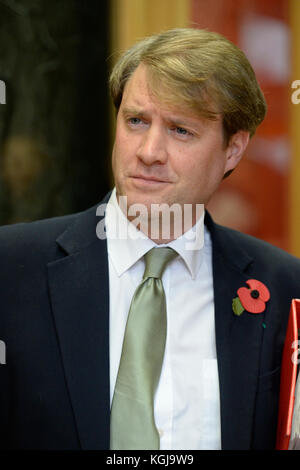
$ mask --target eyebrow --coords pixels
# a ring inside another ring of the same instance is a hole
[[[178,116],[171,117],[171,116],[164,120],[175,126],[180,127],[187,127],[194,128],[199,126],[203,127],[203,124],[200,119],[191,118],[183,116],[182,117]],[[134,115],[134,116],[139,118],[143,117],[147,119],[150,115],[147,111],[145,111],[141,108],[137,107],[125,106],[122,111],[123,115]]]
[[[139,117],[142,116],[147,116],[148,113],[146,112],[141,109],[136,108],[132,107],[125,107],[124,109],[123,107],[122,113],[125,115],[132,115],[132,114]]]

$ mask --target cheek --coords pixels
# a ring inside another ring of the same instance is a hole
[[[113,158],[115,165],[122,166],[126,165],[135,153],[135,144],[134,139],[128,137],[126,133],[122,132],[116,133],[115,141],[114,145]]]
[[[218,186],[224,175],[224,156],[220,153],[219,149],[211,149],[211,151],[204,153],[200,151],[191,156],[186,155],[183,162],[181,154],[181,160],[179,160],[176,168],[177,174],[181,175],[182,181],[188,190],[196,193],[200,191],[203,195],[207,192],[209,193],[215,190]]]
[[[123,160],[126,153],[125,148],[119,136],[117,135],[116,135],[113,147],[112,154],[112,165],[113,171],[117,171],[122,165]]]
[[[114,176],[115,182],[121,182],[124,171],[124,168],[126,168],[125,156],[125,152],[124,149],[116,139],[113,147],[112,154],[112,171]]]
[[[112,156],[111,160],[112,162],[112,166],[113,172],[115,172],[116,166],[116,148],[115,143],[114,143],[112,151]]]

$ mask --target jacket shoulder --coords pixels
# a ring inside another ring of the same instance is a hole
[[[0,255],[4,255],[12,250],[16,253],[21,247],[22,251],[31,248],[35,250],[40,250],[43,246],[48,245],[54,241],[75,219],[78,214],[72,214],[63,216],[40,220],[38,221],[14,224],[0,227]]]
[[[251,258],[261,265],[262,269],[274,272],[283,273],[285,270],[295,276],[300,276],[300,259],[294,255],[264,240],[255,237],[221,225],[215,224],[220,237],[222,237],[224,243],[228,244],[231,248],[233,254],[239,250],[244,251]]]

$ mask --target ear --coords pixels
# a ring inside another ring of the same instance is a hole
[[[228,172],[233,170],[239,163],[248,144],[249,140],[249,131],[239,130],[238,132],[231,136],[229,143],[226,150],[226,162],[224,174]]]

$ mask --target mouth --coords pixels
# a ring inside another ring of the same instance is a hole
[[[133,182],[139,183],[152,185],[159,184],[168,184],[171,182],[154,176],[138,175],[133,175],[129,177],[135,181]]]

